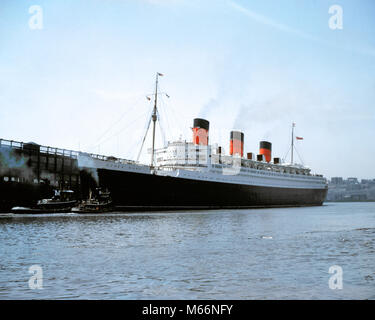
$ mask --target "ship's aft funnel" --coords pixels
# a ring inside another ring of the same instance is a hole
[[[209,134],[208,136],[209,128],[209,121],[199,118],[195,118],[193,124],[193,129],[192,127],[193,133],[193,144],[198,145],[208,145],[208,140]]]
[[[263,154],[265,157],[266,162],[270,162],[272,158],[272,144],[270,142],[266,141],[260,141],[260,149],[259,154]]]
[[[238,131],[231,131],[230,134],[230,155],[238,155],[242,157],[243,157],[244,136],[244,135],[242,132]]]

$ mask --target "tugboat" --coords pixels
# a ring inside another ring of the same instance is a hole
[[[97,188],[96,196],[92,198],[92,194],[91,189],[89,195],[89,199],[85,201],[83,201],[76,207],[72,208],[71,212],[78,213],[102,213],[109,212],[113,209],[111,196],[109,191],[103,191],[99,188]]]
[[[12,213],[21,214],[30,214],[53,213],[62,213],[71,212],[72,208],[76,205],[77,201],[74,198],[74,191],[70,190],[55,190],[55,195],[50,199],[43,199],[38,201],[35,207],[13,207],[11,211]]]

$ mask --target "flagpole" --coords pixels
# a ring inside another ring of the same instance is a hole
[[[291,151],[291,163],[293,166],[293,159],[294,143],[294,131],[295,123],[292,123],[292,136]]]
[[[154,106],[152,115],[153,127],[152,147],[151,162],[151,166],[150,164],[151,169],[153,168],[154,164],[155,143],[155,133],[157,117],[157,106],[158,88],[158,77],[164,75],[161,73],[157,72],[156,75],[155,94]]]
[[[151,168],[153,168],[154,162],[154,157],[155,139],[155,130],[157,118],[157,100],[158,82],[158,78],[159,74],[157,71],[156,76],[155,95],[154,106],[152,115],[153,127],[152,145],[151,164]]]

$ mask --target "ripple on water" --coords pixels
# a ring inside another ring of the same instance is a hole
[[[67,215],[31,217],[0,217],[0,295],[2,299],[151,299],[157,298],[196,299],[352,299],[374,298],[374,283],[375,221],[371,215],[375,210],[375,203],[358,205],[349,203],[312,208],[269,209],[251,210],[228,210],[148,214],[111,214],[103,216]],[[36,263],[43,268],[44,290],[39,292],[28,289],[28,267]],[[344,273],[344,289],[339,292],[334,292],[328,288],[329,268],[332,264],[342,266]]]

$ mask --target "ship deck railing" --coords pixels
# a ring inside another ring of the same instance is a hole
[[[255,173],[258,175],[277,176],[281,176],[286,178],[315,179],[319,179],[324,177],[319,174],[313,174],[309,173],[303,174],[297,172],[293,173],[289,172],[282,172],[275,170],[265,170],[263,166],[263,168],[254,168],[246,167],[242,166],[242,168],[246,170],[246,172],[250,173]],[[157,167],[159,170],[172,171],[179,169],[191,171],[199,171],[203,168],[208,168],[208,166],[203,164],[199,164],[195,165],[191,164],[161,164]],[[218,170],[223,169],[231,168],[230,164],[216,164],[211,166],[212,173]],[[244,174],[239,172],[238,174]]]
[[[47,146],[40,145],[32,142],[28,142],[28,143],[11,140],[4,139],[0,139],[0,148],[5,147],[21,150],[34,151],[36,150],[43,154],[47,154],[57,156],[69,157],[76,160],[79,155],[86,155],[93,158],[105,161],[110,161],[129,164],[135,164],[136,162],[131,160],[119,158],[111,156],[107,156],[91,153],[66,149]]]

